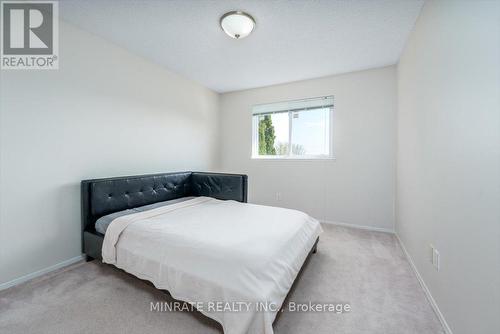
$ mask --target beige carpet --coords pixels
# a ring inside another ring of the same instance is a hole
[[[275,334],[310,333],[379,333],[388,334],[419,333],[443,333],[442,328],[393,235],[326,225],[317,252],[312,258],[292,293],[290,300],[297,302],[349,303],[352,309],[349,313],[339,314],[321,312],[315,313],[301,313],[283,312],[275,323]],[[171,300],[169,295],[156,289],[147,283],[112,267],[94,261],[87,263],[81,263],[12,288],[0,292],[0,332],[13,334],[44,333],[56,334],[89,333],[105,334],[110,333],[175,333],[195,334],[222,333],[221,326],[197,312],[150,312],[150,302]]]

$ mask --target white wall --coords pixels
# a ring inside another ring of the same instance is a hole
[[[227,171],[249,173],[249,202],[286,207],[302,210],[321,220],[349,223],[392,230],[394,221],[395,156],[396,71],[394,66],[280,85],[229,93],[221,95],[221,137],[222,169]],[[337,161],[293,161],[251,160],[252,134],[251,110],[253,105],[258,104],[320,96],[335,95],[334,123],[334,145]],[[276,191],[282,194],[282,200],[276,200]]]
[[[397,231],[446,320],[454,333],[500,333],[500,96],[500,26],[500,1],[428,1],[423,9],[398,65],[398,89],[399,95],[397,169]],[[429,247],[431,243],[440,251],[441,267],[439,273],[431,266]]]
[[[218,94],[129,53],[122,49],[61,21],[60,30],[60,71],[1,71],[0,204],[0,284],[79,255],[81,251],[79,181],[88,178],[185,170],[213,170],[217,154]]]

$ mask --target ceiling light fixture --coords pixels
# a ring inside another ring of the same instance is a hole
[[[244,12],[240,11],[232,11],[224,14],[220,19],[220,25],[224,32],[231,37],[236,39],[240,39],[245,37],[249,35],[254,29],[256,24],[254,18],[250,15]]]

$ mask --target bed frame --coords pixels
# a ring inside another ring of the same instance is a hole
[[[95,230],[95,223],[98,218],[119,211],[141,206],[188,196],[205,196],[223,200],[235,200],[241,202],[247,202],[247,176],[239,174],[206,173],[198,172],[177,172],[171,173],[129,176],[87,180],[81,181],[82,227],[82,251],[86,256],[87,260],[101,259],[101,252],[104,235]]]
[[[177,172],[167,173],[86,180],[81,181],[82,226],[82,251],[88,261],[95,259],[102,259],[101,252],[104,235],[95,230],[95,223],[98,218],[119,211],[141,206],[188,196],[205,196],[223,200],[233,200],[247,203],[247,175],[197,172]],[[307,262],[313,253],[317,251],[318,238],[309,253],[301,268],[290,290],[292,291]]]

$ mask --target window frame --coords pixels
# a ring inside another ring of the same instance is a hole
[[[334,135],[334,104],[328,107],[315,107],[318,108],[329,108],[329,129],[328,133],[329,147],[329,154],[309,155],[295,155],[291,153],[293,126],[293,113],[316,108],[305,108],[283,111],[279,111],[264,113],[254,113],[253,110],[251,114],[252,126],[252,141],[251,160],[284,160],[288,161],[293,160],[307,161],[336,160],[336,156],[335,156],[333,143]],[[289,122],[288,129],[288,151],[287,155],[262,155],[258,154],[259,150],[258,148],[259,142],[258,127],[258,115],[271,115],[276,113],[287,113]],[[300,100],[291,100],[289,102],[302,101]]]

